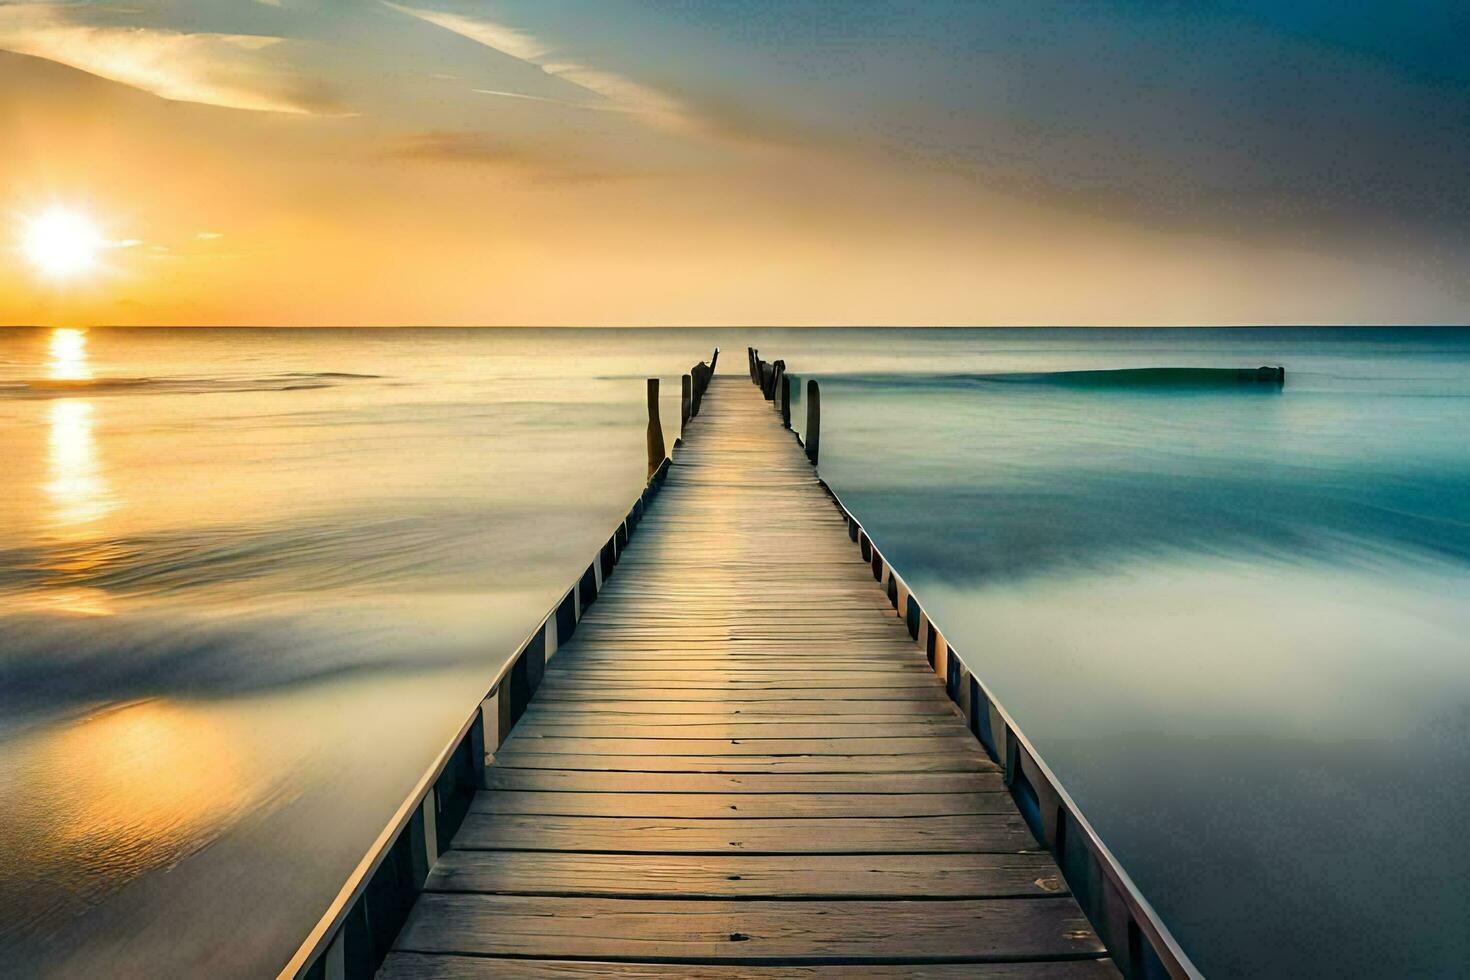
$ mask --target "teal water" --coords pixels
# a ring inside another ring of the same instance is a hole
[[[0,780],[0,954],[16,973],[255,976],[278,968],[513,646],[580,569],[643,482],[643,378],[661,376],[668,442],[677,430],[677,375],[719,343],[725,370],[742,372],[747,343],[822,381],[822,469],[1044,755],[1208,976],[1457,975],[1470,957],[1470,851],[1458,829],[1470,771],[1470,330],[1313,330],[85,331],[0,331]],[[1057,384],[1056,371],[1285,365],[1286,386]]]
[[[763,353],[822,383],[822,473],[856,513],[959,650],[1018,720],[1202,970],[1211,977],[1461,975],[1470,959],[1470,850],[1460,826],[1470,792],[1470,330],[1256,330],[1065,331],[862,334],[846,346],[806,336],[769,338]],[[1187,365],[1245,367],[1284,364],[1286,386],[1067,384],[1046,373]]]

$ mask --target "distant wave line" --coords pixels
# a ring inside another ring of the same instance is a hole
[[[0,398],[42,398],[139,393],[199,394],[236,392],[301,390],[330,387],[343,382],[382,379],[380,375],[325,371],[321,372],[291,372],[260,376],[151,378],[147,377],[107,377],[87,379],[29,379],[17,382],[0,382]]]
[[[1135,387],[1178,388],[1253,386],[1269,389],[1279,388],[1284,382],[1285,372],[1281,367],[1262,366],[1257,368],[1158,367],[1042,372],[1017,372],[930,374],[860,373],[828,375],[823,377],[846,384],[875,386],[910,385],[927,385],[939,387],[963,387],[1009,384],[1049,385],[1073,388],[1131,388]]]

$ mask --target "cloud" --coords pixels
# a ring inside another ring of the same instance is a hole
[[[320,88],[274,68],[259,53],[283,41],[279,37],[213,33],[187,33],[170,30],[93,25],[72,19],[81,9],[34,3],[0,6],[0,50],[45,59],[170,100],[246,110],[313,115],[338,111]]]
[[[630,111],[623,107],[603,102],[591,102],[562,99],[509,91],[479,88],[471,90],[478,94],[539,102],[573,108],[604,112],[625,112]]]
[[[553,46],[529,33],[485,19],[407,6],[386,0],[380,0],[388,7],[461,36],[540,69],[544,73],[607,100],[609,109],[619,109],[639,116],[649,122],[669,129],[684,130],[697,127],[697,122],[685,104],[672,96],[616,73],[578,62],[556,58]],[[516,96],[520,93],[478,90],[487,94]],[[567,103],[581,107],[596,108],[575,103]]]
[[[433,131],[414,134],[387,147],[383,155],[392,159],[487,166],[542,182],[569,183],[589,183],[629,177],[631,173],[617,172],[604,166],[595,166],[574,154],[555,147],[512,143],[489,133],[470,131]]]

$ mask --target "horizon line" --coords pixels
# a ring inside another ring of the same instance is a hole
[[[1090,330],[1122,329],[1149,330],[1270,329],[1470,329],[1470,321],[1452,322],[1320,322],[1195,323],[1159,324],[1123,323],[1031,323],[997,324],[935,323],[794,324],[786,323],[730,324],[450,324],[377,324],[363,323],[311,324],[289,323],[234,324],[220,323],[178,324],[75,323],[0,323],[0,330],[45,330],[62,328],[163,330],[172,329],[199,330],[260,329],[283,330],[654,330],[1043,330],[1051,329]]]

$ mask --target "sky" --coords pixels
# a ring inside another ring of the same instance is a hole
[[[0,324],[514,325],[1467,323],[1470,316],[1470,8],[1461,0],[1415,2],[919,2],[796,0],[167,0],[0,2]],[[64,280],[38,273],[24,245],[37,217],[61,209],[96,223],[97,266]]]

